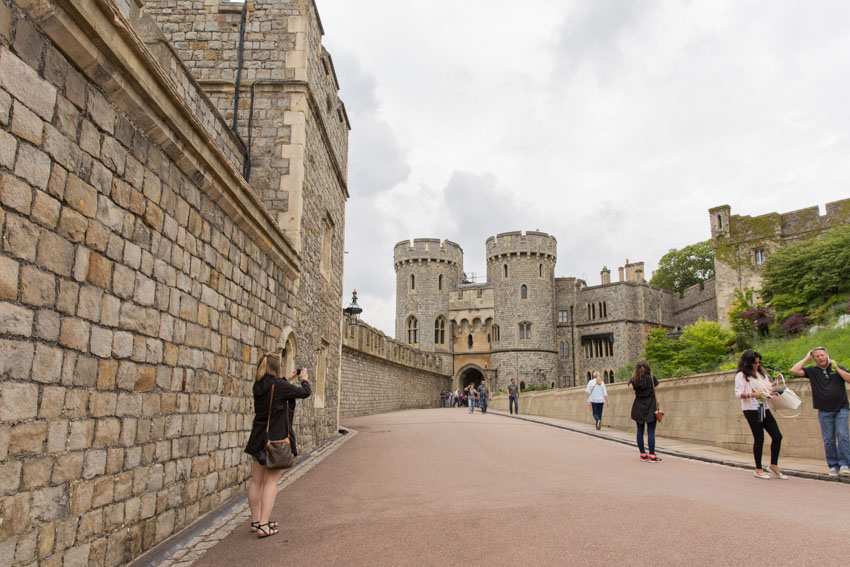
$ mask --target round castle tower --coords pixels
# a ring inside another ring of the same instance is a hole
[[[498,370],[498,378],[492,387],[496,390],[505,389],[512,378],[516,378],[517,384],[548,384],[557,380],[558,370],[555,325],[555,292],[554,269],[556,261],[557,240],[543,232],[528,231],[503,233],[487,239],[486,244],[488,281],[494,288],[494,319],[498,329],[492,333],[491,355],[492,367]]]
[[[396,302],[396,339],[426,352],[451,353],[451,333],[449,323],[449,291],[461,281],[463,276],[463,252],[460,246],[448,240],[442,242],[438,239],[414,239],[411,245],[410,241],[399,242],[394,248],[394,265],[397,277]],[[440,317],[445,330],[443,344],[435,344],[435,327]],[[446,356],[450,371],[450,356]]]

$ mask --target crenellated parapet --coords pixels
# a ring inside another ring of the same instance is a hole
[[[463,252],[461,247],[457,244],[448,240],[442,241],[438,239],[422,238],[411,241],[407,240],[397,243],[394,248],[394,263],[396,271],[404,264],[415,262],[440,262],[458,266],[462,269],[463,263]]]
[[[432,353],[427,353],[410,347],[397,340],[393,339],[377,329],[361,321],[355,326],[347,326],[343,341],[344,348],[355,350],[392,364],[404,366],[423,371],[438,374],[442,374],[442,363],[440,358]]]
[[[542,232],[532,231],[523,232],[519,231],[500,233],[494,237],[488,238],[486,242],[486,251],[488,263],[495,261],[507,256],[532,255],[544,258],[554,263],[557,257],[557,241],[554,237]]]

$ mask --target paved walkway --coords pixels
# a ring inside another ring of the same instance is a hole
[[[468,414],[463,408],[407,411],[346,420],[353,432],[285,474],[273,517],[282,522],[282,534],[258,541],[249,531],[246,505],[237,506],[198,532],[179,535],[139,561],[139,565],[221,566],[294,564],[299,566],[462,565],[731,565],[848,565],[850,518],[850,489],[840,483],[801,478],[764,481],[743,470],[672,456],[657,464],[639,462],[629,434],[608,429],[600,433],[582,424],[521,416]],[[662,453],[687,454],[695,458],[744,463],[749,456],[658,439]],[[798,473],[812,475],[818,464],[802,462]]]

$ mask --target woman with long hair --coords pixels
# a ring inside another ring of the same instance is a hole
[[[658,408],[654,387],[658,385],[658,381],[652,373],[649,365],[645,360],[641,360],[636,365],[629,383],[634,388],[635,396],[631,412],[631,417],[637,424],[637,444],[640,451],[640,460],[650,462],[660,462],[663,460],[655,454],[655,430],[657,422],[655,413]],[[644,433],[646,428],[649,452],[645,452]]]
[[[279,533],[277,522],[270,520],[270,515],[276,499],[277,484],[282,474],[282,469],[266,469],[265,447],[267,439],[280,440],[289,438],[293,456],[297,456],[296,440],[292,426],[296,399],[310,397],[311,390],[306,369],[293,370],[285,381],[281,378],[282,370],[280,354],[270,352],[263,355],[258,364],[253,387],[255,414],[252,429],[245,451],[253,457],[251,480],[248,489],[248,499],[251,512],[251,528],[260,539]],[[300,386],[294,385],[295,380],[300,378]]]
[[[594,370],[593,375],[593,379],[589,381],[585,390],[589,394],[588,401],[595,423],[596,429],[601,429],[601,423],[603,408],[609,404],[607,390],[599,372]]]
[[[762,479],[776,478],[781,479],[787,478],[778,468],[778,460],[781,446],[782,434],[774,417],[766,405],[765,400],[769,397],[774,386],[761,364],[761,357],[759,353],[752,350],[746,350],[741,356],[735,378],[735,396],[741,400],[742,411],[754,436],[753,452],[755,464],[755,477]],[[771,463],[766,472],[762,465],[762,458],[765,430],[771,436]]]

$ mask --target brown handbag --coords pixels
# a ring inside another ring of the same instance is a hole
[[[654,376],[650,374],[650,381],[652,386],[653,392],[653,397],[655,398],[656,406],[656,410],[654,413],[656,420],[659,424],[662,420],[664,415],[664,411],[658,406],[658,402],[657,397],[655,391],[655,383],[654,385],[655,380]]]
[[[265,467],[272,470],[287,469],[293,466],[294,462],[294,457],[291,450],[290,440],[288,436],[284,439],[280,440],[272,440],[268,438],[274,391],[274,384],[271,390],[271,395],[268,420],[266,429],[267,441],[265,448],[266,460]],[[287,431],[289,428],[288,416],[289,408],[288,402],[286,405],[287,413],[286,417],[287,421]]]

